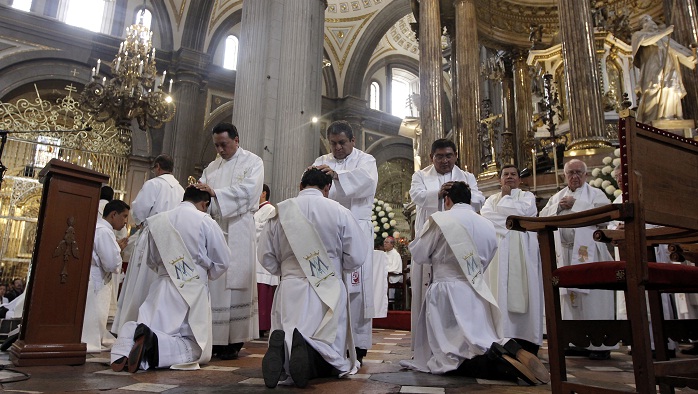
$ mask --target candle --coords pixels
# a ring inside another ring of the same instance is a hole
[[[140,61],[139,66],[139,74],[142,74],[143,70],[143,61]]]
[[[556,147],[554,142],[552,145],[552,149],[554,164],[554,170],[556,186],[556,189],[559,189],[559,185],[558,168],[557,152]]]
[[[115,72],[118,72],[121,60],[121,57],[118,57],[117,60],[115,70]]]
[[[99,74],[101,63],[101,59],[98,59],[97,63],[96,72],[97,76]]]
[[[165,80],[166,75],[166,71],[164,71],[162,77],[160,87],[164,86],[166,79]]]
[[[106,77],[103,77],[102,82],[103,86],[106,86]]]
[[[94,77],[95,75],[95,67],[93,67],[92,70],[91,77]]]
[[[173,79],[170,79],[169,82],[169,89],[168,93],[171,93],[172,89],[173,81]]]
[[[531,150],[532,156],[532,162],[533,182],[533,191],[535,191],[537,187],[536,168],[536,153],[535,148]]]

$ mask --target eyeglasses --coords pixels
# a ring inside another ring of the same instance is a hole
[[[581,177],[584,175],[586,175],[586,172],[581,170],[568,170],[570,171],[565,171],[565,175],[570,176],[575,176]]]
[[[455,154],[449,153],[450,154],[441,155],[443,154],[438,154],[434,155],[434,159],[438,161],[444,160],[444,159],[448,160],[452,160],[455,156]]]

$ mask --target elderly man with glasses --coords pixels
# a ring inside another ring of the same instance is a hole
[[[569,214],[599,207],[611,203],[601,189],[592,187],[586,182],[587,172],[587,165],[582,161],[574,158],[565,164],[564,170],[567,186],[551,197],[547,204],[541,211],[539,216],[553,216]],[[606,245],[593,241],[593,232],[597,229],[596,225],[573,229],[561,229],[555,232],[555,238],[558,266],[564,266],[613,260]],[[614,296],[612,291],[602,290],[561,289],[562,318],[572,320],[614,320]],[[610,358],[610,350],[618,346],[588,346],[589,358],[593,360],[602,360]]]

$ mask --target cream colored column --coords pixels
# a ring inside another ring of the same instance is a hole
[[[241,134],[241,146],[252,151],[264,159],[265,182],[271,185],[273,201],[280,201],[297,195],[300,178],[305,168],[313,162],[319,151],[318,125],[311,122],[314,117],[321,117],[321,84],[325,2],[321,0],[270,0],[244,2],[240,43],[239,69],[237,73],[235,105],[233,119]]]
[[[526,167],[531,161],[531,150],[533,138],[533,132],[531,124],[533,113],[533,105],[531,91],[531,78],[529,74],[529,67],[526,61],[527,55],[527,51],[523,51],[515,54],[513,65],[514,83],[515,119],[515,149],[517,149],[518,157],[517,165],[521,168]]]
[[[475,4],[475,0],[455,0],[456,38],[455,60],[454,65],[456,69],[456,86],[458,101],[454,117],[457,127],[454,134],[456,144],[459,150],[461,164],[476,176],[480,171],[479,142],[477,135],[480,121],[480,62]]]
[[[420,55],[419,59],[420,75],[420,118],[422,133],[419,148],[422,169],[431,164],[429,157],[431,145],[436,139],[443,138],[444,134],[442,118],[443,112],[441,96],[443,88],[441,40],[441,29],[439,0],[420,0],[419,5],[419,45]]]
[[[666,10],[669,7],[670,19],[667,15],[666,19],[671,21],[666,24],[674,24],[674,33],[672,38],[684,46],[688,47],[692,44],[698,44],[698,7],[695,0],[664,0]],[[698,77],[694,71],[681,66],[681,70],[684,84],[687,94],[682,101],[684,118],[698,120]]]
[[[611,145],[604,135],[603,113],[597,63],[595,53],[593,31],[589,2],[577,0],[559,0],[559,15],[567,89],[568,105],[566,109],[569,113],[571,141],[567,149],[575,149],[596,148]]]

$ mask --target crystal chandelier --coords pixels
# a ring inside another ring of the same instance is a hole
[[[155,57],[155,50],[152,46],[152,32],[143,24],[142,13],[137,24],[127,27],[127,37],[121,44],[112,64],[112,78],[100,77],[101,60],[97,60],[97,65],[92,70],[91,80],[86,86],[79,99],[81,108],[93,116],[96,121],[103,122],[113,118],[119,131],[119,137],[123,143],[131,143],[131,132],[130,127],[132,119],[136,119],[141,130],[160,127],[173,119],[176,109],[170,94],[172,90],[172,79],[170,79],[167,91],[165,93],[166,71],[158,78]]]

